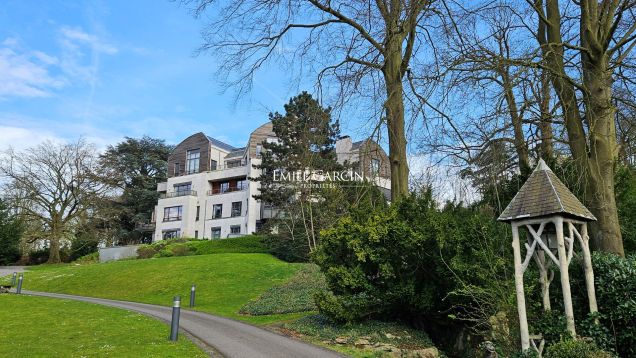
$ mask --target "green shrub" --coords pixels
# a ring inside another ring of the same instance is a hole
[[[612,358],[612,355],[603,351],[593,343],[580,340],[571,340],[563,340],[548,346],[544,355],[545,358]]]
[[[72,242],[70,250],[70,260],[74,261],[81,257],[94,253],[98,251],[98,240],[89,232],[78,234]]]
[[[507,297],[515,290],[508,289],[509,280],[503,274],[510,265],[508,246],[500,243],[508,237],[505,226],[499,225],[488,215],[456,205],[449,205],[443,210],[438,209],[429,192],[420,195],[406,198],[384,210],[376,211],[364,217],[344,217],[331,228],[321,232],[321,244],[312,257],[325,274],[328,285],[332,292],[319,295],[317,302],[320,311],[337,321],[354,321],[368,318],[417,320],[424,318],[440,318],[439,312],[453,313],[455,307],[461,307],[461,312],[483,310],[488,315],[494,315],[498,309],[496,302],[489,303],[485,308],[472,301],[473,294],[448,296],[459,288],[476,287],[483,292],[493,287]]]
[[[263,242],[262,237],[257,235],[246,235],[246,236],[216,240],[201,240],[188,242],[188,246],[193,249],[196,255],[202,255],[220,253],[267,253],[268,249]]]
[[[149,245],[140,245],[137,250],[137,258],[142,259],[146,259],[154,257],[159,251],[157,246]]]
[[[98,252],[95,252],[88,254],[78,258],[72,262],[82,264],[87,264],[98,263],[99,261],[99,254]]]
[[[316,306],[314,300],[314,296],[319,293],[326,291],[326,284],[324,276],[316,265],[309,264],[301,267],[290,280],[280,285],[277,285],[269,289],[256,299],[249,302],[240,309],[240,313],[254,315],[259,315],[278,314],[309,311],[316,310]]]

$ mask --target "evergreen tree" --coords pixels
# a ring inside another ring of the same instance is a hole
[[[9,209],[4,200],[0,200],[0,265],[8,265],[14,263],[20,259],[20,242],[23,231],[23,225],[14,213]]]

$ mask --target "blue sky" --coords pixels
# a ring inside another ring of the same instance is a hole
[[[283,104],[300,90],[286,85],[286,78],[280,69],[270,68],[257,74],[252,93],[235,105],[233,90],[224,92],[214,75],[217,61],[212,55],[193,56],[201,41],[199,33],[203,23],[191,17],[187,9],[167,0],[103,1],[39,1],[8,0],[0,8],[0,150],[10,145],[21,148],[46,139],[59,140],[73,140],[82,136],[101,147],[118,142],[125,136],[139,137],[145,134],[177,143],[191,133],[202,131],[236,146],[242,146],[253,129],[267,120],[267,114],[273,110],[282,111]]]

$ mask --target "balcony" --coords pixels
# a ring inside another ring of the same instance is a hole
[[[180,191],[170,192],[163,194],[160,195],[161,200],[162,199],[178,197],[187,196],[197,196],[197,192],[194,190],[183,190],[185,191]]]
[[[247,186],[243,187],[231,187],[224,189],[220,188],[218,189],[208,190],[207,193],[208,196],[224,194],[234,192],[238,192],[247,190]]]

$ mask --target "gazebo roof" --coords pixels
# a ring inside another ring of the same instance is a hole
[[[573,217],[586,221],[597,221],[594,216],[557,177],[542,159],[541,159],[533,172],[506,208],[498,218],[499,221],[513,221],[556,214]]]

